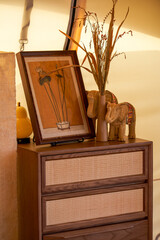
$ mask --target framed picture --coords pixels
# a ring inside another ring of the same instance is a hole
[[[65,66],[79,65],[76,51],[51,51],[29,52],[21,52],[17,53],[17,58],[25,94],[33,129],[36,143],[37,145],[49,143],[54,143],[63,141],[76,140],[86,138],[90,138],[95,136],[92,120],[88,118],[86,113],[87,103],[87,99],[83,82],[81,72],[79,67],[67,67]]]

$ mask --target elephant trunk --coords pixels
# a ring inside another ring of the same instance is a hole
[[[112,123],[116,120],[118,116],[118,112],[116,110],[116,104],[114,107],[113,104],[108,103],[107,106],[107,112],[105,116],[105,121],[108,123]]]
[[[107,113],[105,117],[105,121],[108,123],[109,123],[113,122],[111,120],[111,110],[109,109],[107,109]]]
[[[90,118],[97,118],[97,103],[95,99],[95,97],[88,97],[88,101],[87,116]]]

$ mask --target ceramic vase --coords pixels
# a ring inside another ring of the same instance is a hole
[[[105,120],[106,108],[106,100],[105,95],[99,95],[98,104],[98,111],[97,128],[96,141],[103,142],[109,141],[108,140],[108,131],[107,124]]]

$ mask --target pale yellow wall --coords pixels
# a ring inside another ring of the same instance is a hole
[[[125,13],[129,2],[130,5],[130,14],[126,22],[125,27],[130,27],[133,31],[133,38],[128,35],[121,40],[118,46],[118,50],[126,52],[127,57],[126,61],[121,55],[112,62],[111,69],[109,76],[109,83],[106,88],[114,92],[120,102],[126,101],[130,102],[135,106],[137,114],[137,137],[148,139],[154,141],[154,179],[160,179],[160,153],[159,149],[160,137],[160,101],[159,97],[160,89],[160,30],[159,26],[160,18],[160,0],[119,0],[119,6],[117,11],[118,17],[117,22],[121,21]],[[54,11],[54,4],[59,1],[46,0],[44,6],[44,1],[40,0],[36,0],[31,20],[31,25],[29,31],[29,42],[25,50],[48,50],[63,49],[64,38],[58,31],[59,28],[65,31],[68,19],[68,15],[66,15],[63,9],[66,5],[68,0],[64,0],[64,7],[60,0],[62,13],[58,16]],[[12,0],[0,0],[0,31],[1,41],[0,50],[18,52],[19,50],[19,43],[18,43],[20,32],[24,1],[20,0],[10,1]],[[159,215],[160,195],[159,185],[160,181],[154,181],[154,238],[160,230],[160,219]],[[88,0],[88,7],[92,7],[92,10],[101,15],[100,19],[103,19],[103,15],[110,8],[108,4],[111,1],[97,0],[98,4],[94,1]],[[17,101],[19,101],[24,105],[26,104],[18,68],[16,70],[17,94]],[[83,79],[87,89],[97,89],[91,75],[83,71]],[[78,55],[80,62],[82,59],[82,53],[78,50]],[[86,43],[85,34],[82,34],[82,41]],[[55,10],[58,11],[57,4]]]

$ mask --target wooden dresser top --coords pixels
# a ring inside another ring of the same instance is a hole
[[[78,143],[76,142],[60,144],[58,144],[55,146],[51,146],[50,144],[44,145],[38,145],[38,146],[34,143],[31,142],[30,144],[20,144],[18,145],[18,149],[26,149],[24,150],[32,151],[36,153],[40,153],[42,155],[50,154],[52,153],[57,154],[61,152],[61,155],[64,151],[66,153],[79,152],[83,152],[88,151],[88,152],[97,150],[108,150],[117,149],[115,148],[121,149],[129,147],[139,147],[148,145],[152,144],[152,142],[147,140],[137,138],[135,139],[129,139],[127,137],[125,142],[110,141],[106,142],[96,142],[95,139],[92,139],[86,140],[83,142]]]

